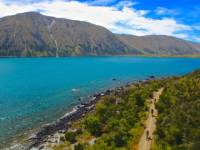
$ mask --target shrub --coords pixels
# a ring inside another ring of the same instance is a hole
[[[66,132],[65,135],[65,139],[71,143],[75,143],[76,141],[76,133],[74,132],[68,131],[70,132]]]
[[[84,124],[85,124],[85,128],[94,135],[99,136],[101,133],[101,126],[100,121],[98,117],[93,115],[88,115],[90,116],[86,117]]]
[[[74,149],[77,150],[84,150],[86,146],[87,145],[83,144],[77,143],[79,144],[75,145]]]

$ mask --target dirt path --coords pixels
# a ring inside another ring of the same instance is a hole
[[[156,129],[156,122],[157,110],[155,108],[155,103],[157,103],[161,94],[163,90],[163,88],[160,89],[156,92],[154,92],[153,97],[154,98],[150,99],[151,103],[150,104],[149,114],[147,119],[145,123],[146,128],[145,129],[140,139],[138,146],[138,150],[149,150],[151,149],[151,145],[153,134]]]

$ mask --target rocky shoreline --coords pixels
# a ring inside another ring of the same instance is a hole
[[[68,113],[57,121],[51,124],[49,124],[43,127],[35,136],[30,138],[29,141],[30,141],[30,145],[28,149],[35,150],[44,150],[48,149],[48,145],[52,145],[50,146],[52,147],[60,142],[60,137],[63,136],[64,136],[64,134],[70,127],[71,123],[82,118],[84,115],[93,110],[94,110],[95,105],[101,98],[103,96],[109,95],[114,92],[117,93],[122,91],[126,88],[134,84],[136,85],[142,82],[147,82],[152,79],[155,79],[150,76],[150,78],[142,81],[141,80],[137,82],[127,83],[126,85],[112,89],[107,90],[104,92],[96,93],[93,95],[88,97],[88,98],[87,102],[84,102],[79,105],[75,107],[74,107],[72,111]]]
[[[100,100],[102,96],[108,95],[114,91],[114,89],[111,89],[104,92],[97,93],[93,95],[88,97],[90,99],[86,102],[82,103],[74,108],[73,109],[72,111],[68,113],[57,121],[51,124],[49,124],[43,127],[35,136],[28,140],[32,141],[31,142],[31,144],[28,149],[43,149],[48,142],[51,143],[58,142],[59,135],[58,134],[62,135],[67,130],[68,130],[72,122],[73,122],[79,119],[89,112],[93,110],[95,106],[96,103]],[[124,87],[119,87],[118,90],[123,88]],[[126,86],[128,86],[127,84]]]

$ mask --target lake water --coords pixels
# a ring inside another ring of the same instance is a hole
[[[196,69],[200,68],[200,59],[196,58],[162,58],[128,57],[71,57],[67,58],[4,58],[0,59],[0,148],[4,146],[9,141],[15,140],[34,129],[36,129],[47,123],[51,122],[65,114],[70,108],[78,103],[78,97],[85,97],[97,91],[101,91],[111,87],[115,87],[128,82],[140,79],[144,79],[151,75],[154,75],[160,77],[175,75],[182,75]],[[113,77],[117,79],[117,81],[112,81]]]

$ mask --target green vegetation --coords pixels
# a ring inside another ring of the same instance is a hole
[[[119,92],[114,92],[109,95],[103,97],[96,105],[95,109],[80,120],[76,122],[72,126],[72,131],[67,131],[63,144],[59,145],[60,150],[67,147],[71,149],[73,144],[75,150],[116,150],[137,149],[137,145],[144,128],[143,124],[147,116],[149,103],[148,99],[152,97],[152,93],[158,89],[165,87],[156,106],[158,110],[157,129],[153,139],[152,150],[199,150],[200,146],[200,71],[195,72],[179,78],[176,77],[153,81],[151,81],[147,84],[143,83],[139,85],[133,85]],[[74,131],[74,133],[70,132]]]
[[[166,82],[165,89],[162,94],[159,103],[157,104],[157,108],[159,112],[157,124],[157,131],[153,148],[155,150],[199,150],[200,146],[200,70],[193,73],[180,78],[176,78],[170,79]]]
[[[104,149],[109,150],[118,149],[122,150],[129,149],[133,147],[135,143],[137,143],[140,136],[144,128],[143,123],[147,116],[148,110],[148,100],[152,95],[153,91],[157,90],[160,86],[160,82],[156,81],[152,81],[148,84],[134,85],[127,88],[119,92],[114,92],[109,95],[105,96],[97,103],[94,111],[88,114],[83,118],[77,122],[73,126],[72,124],[72,129],[65,134],[65,138],[67,142],[71,143],[71,147],[73,145],[75,149],[80,150],[84,149],[89,150],[102,150]]]
[[[71,143],[75,143],[76,141],[76,132],[70,132],[72,131],[65,133],[65,139]]]

